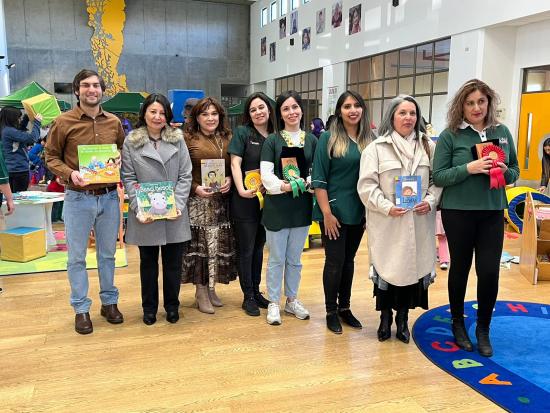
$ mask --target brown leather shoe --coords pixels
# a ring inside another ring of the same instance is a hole
[[[124,322],[122,313],[118,310],[117,305],[118,304],[111,304],[109,305],[103,305],[101,306],[101,310],[100,312],[101,316],[105,317],[108,322],[112,324],[119,324]]]
[[[93,332],[93,326],[88,312],[84,313],[80,313],[75,315],[75,331],[80,334],[89,334]]]

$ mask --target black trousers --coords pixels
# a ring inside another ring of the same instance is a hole
[[[477,320],[480,325],[489,326],[493,310],[497,298],[500,263],[504,236],[504,216],[502,210],[481,210],[475,211],[442,209],[442,220],[448,240],[451,262],[448,279],[448,291],[452,318],[462,318],[464,313],[464,302],[468,277],[475,251],[475,266],[477,277],[477,299],[478,303]]]
[[[181,278],[181,272],[183,248],[183,243],[172,243],[161,246],[139,246],[140,258],[140,273],[141,285],[142,305],[144,313],[151,313],[156,314],[159,302],[158,293],[158,282],[159,268],[158,259],[160,250],[162,254],[163,280],[163,291],[164,307],[166,311],[177,311],[179,307],[179,297]]]
[[[25,171],[23,172],[19,172],[9,173],[9,182],[12,192],[18,192],[27,190],[30,182],[30,178],[29,171]]]
[[[325,263],[323,273],[323,283],[325,298],[325,304],[327,313],[331,313],[335,312],[339,309],[350,309],[351,290],[354,272],[354,259],[362,238],[364,231],[364,223],[356,225],[351,225],[341,224],[339,231],[339,237],[335,240],[330,240],[325,234],[325,228],[323,222],[320,222],[321,232],[325,250]]]
[[[263,251],[266,238],[265,230],[263,226],[260,222],[250,222],[234,221],[235,236],[237,241],[238,255],[239,281],[245,298],[252,298],[259,293],[259,287],[261,280],[261,276],[263,257]]]

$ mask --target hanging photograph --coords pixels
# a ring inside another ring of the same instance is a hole
[[[361,4],[359,4],[349,9],[349,33],[350,35],[361,32]]]
[[[325,23],[326,17],[325,19],[326,13],[326,9],[324,8],[316,12],[316,34],[319,34],[324,32],[325,28]]]
[[[270,51],[269,58],[270,62],[274,62],[276,59],[276,43],[274,42],[272,43],[270,43]]]
[[[292,35],[298,32],[298,10],[296,10],[291,13],[291,24],[290,35]]]
[[[261,56],[265,56],[266,54],[266,37],[262,37],[264,38],[261,38]]]
[[[286,16],[279,20],[279,38],[282,39],[286,37]]]
[[[332,9],[332,27],[335,28],[340,27],[342,23],[342,0],[338,0],[333,4]]]
[[[302,34],[302,50],[308,50],[310,49],[311,37],[311,28],[309,27],[305,28],[304,27]]]

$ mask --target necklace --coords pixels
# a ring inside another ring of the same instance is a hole
[[[207,140],[215,149],[219,150],[220,155],[220,159],[224,158],[223,157],[223,143],[222,139],[215,135],[210,135],[212,136],[207,136]],[[213,139],[210,138],[213,137]]]
[[[283,129],[280,133],[283,138],[285,141],[288,147],[304,147],[306,134],[304,130],[300,130],[299,140],[299,144],[297,145],[294,144],[291,134],[287,131]]]

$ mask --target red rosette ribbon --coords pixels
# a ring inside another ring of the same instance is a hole
[[[482,150],[482,156],[489,156],[492,160],[492,166],[489,171],[490,183],[490,189],[496,189],[505,187],[505,181],[504,176],[501,169],[498,165],[498,162],[505,162],[505,154],[503,150],[498,146],[494,145],[487,145]]]

